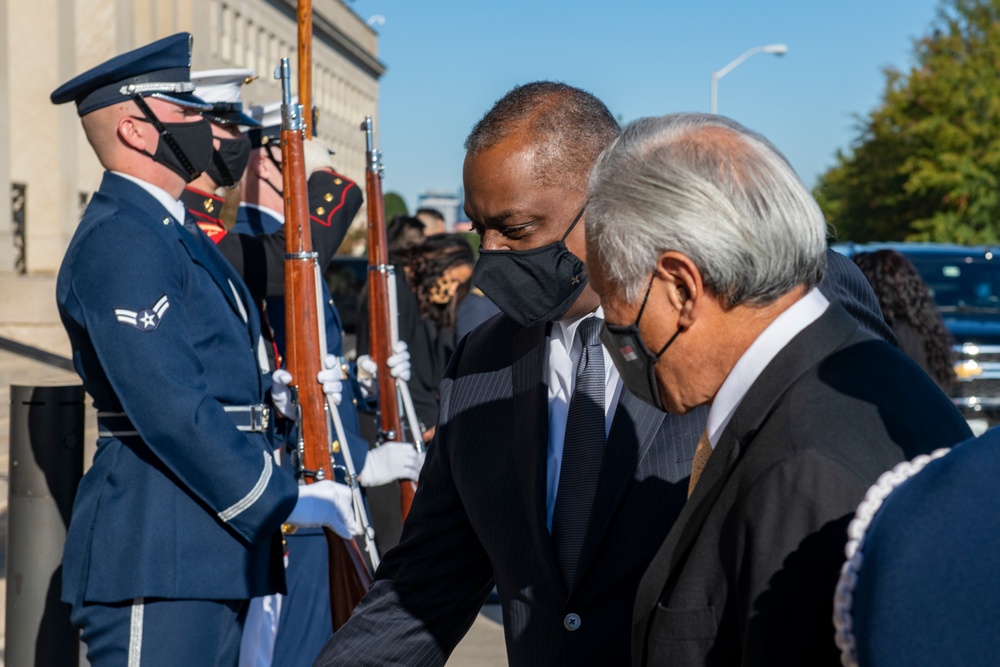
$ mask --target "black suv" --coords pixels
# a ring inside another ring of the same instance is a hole
[[[947,327],[955,339],[956,365],[956,381],[950,392],[953,400],[965,416],[976,435],[1000,422],[1000,248],[987,246],[969,246],[923,243],[878,243],[860,244],[847,243],[831,246],[837,251],[848,256],[885,249],[897,250],[912,262],[927,284]]]

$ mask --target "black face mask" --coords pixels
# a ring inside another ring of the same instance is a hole
[[[530,326],[560,318],[573,304],[588,282],[588,274],[582,261],[567,249],[565,240],[583,215],[585,207],[580,210],[561,240],[538,248],[522,251],[500,250],[481,250],[474,274],[473,283],[507,315],[523,326]]]
[[[215,137],[221,142],[219,148],[213,151],[212,161],[205,171],[212,179],[216,183],[231,189],[242,177],[248,163],[251,149],[250,141],[246,136],[232,139]]]
[[[603,324],[600,336],[622,378],[625,388],[642,400],[662,411],[666,411],[661,400],[655,373],[655,366],[659,359],[684,329],[679,328],[657,354],[652,353],[642,340],[638,327],[647,302],[654,276],[651,276],[640,310],[634,323],[626,326]]]
[[[137,95],[133,98],[145,118],[138,120],[144,120],[153,125],[161,137],[153,154],[145,150],[141,151],[157,162],[169,168],[190,183],[210,166],[214,150],[212,130],[209,121],[205,119],[192,122],[164,123],[160,121],[141,97]]]

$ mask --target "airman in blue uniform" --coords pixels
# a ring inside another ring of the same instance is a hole
[[[74,102],[89,140],[106,172],[67,250],[57,281],[58,308],[72,345],[74,363],[98,411],[99,442],[93,465],[81,481],[69,526],[63,564],[63,600],[72,605],[72,622],[82,629],[91,666],[122,665],[235,664],[248,598],[284,590],[279,528],[284,522],[305,526],[326,525],[345,536],[355,530],[349,488],[329,481],[300,488],[293,476],[275,464],[268,434],[270,381],[257,317],[247,287],[206,237],[183,230],[184,206],[178,199],[185,186],[207,167],[212,155],[212,131],[199,113],[209,106],[195,96],[189,77],[191,37],[184,32],[116,57],[72,79],[51,94],[52,103]]]

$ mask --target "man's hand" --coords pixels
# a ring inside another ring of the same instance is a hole
[[[403,341],[398,341],[393,347],[394,354],[386,360],[392,377],[408,382],[411,377],[411,370],[410,355],[407,344]],[[361,355],[357,361],[357,375],[359,383],[369,396],[376,393],[377,364],[367,355]]]
[[[368,452],[364,466],[358,476],[358,481],[360,485],[365,487],[378,486],[398,480],[417,480],[423,461],[423,455],[418,453],[412,444],[399,442],[388,442]]]
[[[318,383],[322,384],[324,393],[328,400],[332,401],[333,405],[339,406],[342,400],[342,371],[339,365],[339,361],[337,357],[333,355],[325,355],[323,362],[324,369],[320,371],[317,376]]]
[[[281,369],[277,369],[272,375],[271,399],[275,409],[285,417],[290,419],[294,418],[290,396],[289,386],[292,380],[291,374],[287,370]]]
[[[348,486],[328,480],[323,480],[312,484],[299,486],[298,501],[287,519],[286,523],[300,527],[314,527],[321,526],[330,528],[342,538],[348,539],[359,532],[352,503],[352,492]]]

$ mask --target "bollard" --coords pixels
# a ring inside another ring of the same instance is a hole
[[[74,498],[83,471],[85,394],[81,385],[43,387],[11,386],[8,519],[7,545],[6,633],[5,664],[22,666],[75,665],[79,663],[79,634],[70,624],[68,606],[60,602],[62,553]]]

